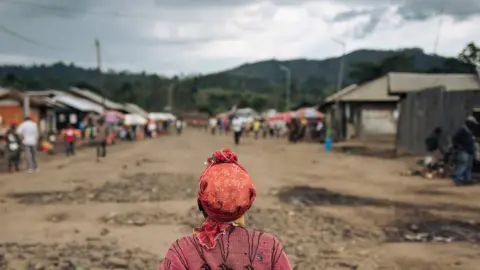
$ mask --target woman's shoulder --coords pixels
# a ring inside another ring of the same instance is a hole
[[[251,235],[257,235],[262,239],[266,241],[278,241],[278,238],[272,234],[258,230],[246,228],[240,227],[241,228],[248,234]]]
[[[231,233],[238,238],[245,239],[253,242],[252,244],[256,243],[262,246],[271,246],[269,247],[278,246],[282,247],[279,239],[274,235],[269,233],[257,230],[241,227],[235,227],[235,230]],[[197,238],[193,235],[190,235],[181,237],[171,244],[172,246],[183,247],[197,244],[198,242]]]
[[[237,235],[241,238],[246,239],[251,245],[255,245],[267,249],[284,249],[279,239],[275,235],[265,232],[257,230],[240,227],[238,227],[236,231]]]

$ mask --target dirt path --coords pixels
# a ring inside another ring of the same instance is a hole
[[[312,144],[289,145],[282,140],[254,140],[248,137],[241,146],[235,148],[230,137],[212,137],[200,131],[190,131],[181,137],[172,136],[109,148],[109,157],[101,163],[94,162],[92,151],[83,151],[71,159],[58,158],[42,166],[42,171],[36,174],[0,175],[0,269],[155,269],[172,241],[182,235],[188,234],[202,220],[195,208],[195,195],[197,178],[204,167],[204,160],[215,150],[228,146],[239,155],[240,161],[252,175],[259,193],[256,203],[247,216],[249,226],[270,232],[281,238],[296,269],[463,269],[477,269],[480,264],[480,215],[480,187],[456,188],[447,180],[429,180],[399,176],[406,166],[402,162],[324,152],[320,145]]]

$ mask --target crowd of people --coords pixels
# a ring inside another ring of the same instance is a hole
[[[78,145],[85,145],[94,146],[97,160],[99,162],[107,156],[107,146],[114,143],[117,140],[134,141],[145,138],[151,138],[155,137],[159,134],[166,133],[171,125],[171,121],[165,121],[153,125],[151,122],[145,125],[130,125],[126,124],[118,125],[113,125],[106,122],[104,117],[95,118],[87,117],[80,122],[77,129],[73,124],[69,123],[58,133],[51,132],[46,136],[41,135],[37,124],[27,116],[20,125],[12,122],[4,137],[4,143],[3,148],[0,148],[0,154],[6,157],[7,167],[10,172],[16,172],[20,171],[20,164],[23,156],[26,164],[27,172],[31,173],[39,170],[38,166],[37,151],[43,151],[52,154],[62,152],[62,150],[55,149],[55,145],[64,147],[64,152],[67,157],[75,156]],[[177,134],[181,136],[185,123],[182,119],[176,119],[174,123]]]
[[[6,156],[8,172],[19,172],[22,159],[22,151],[26,165],[26,169],[28,173],[39,172],[39,166],[36,152],[39,150],[43,150],[47,152],[53,149],[53,145],[56,137],[49,136],[48,141],[42,141],[37,124],[28,117],[19,125],[12,122],[4,137],[5,141],[4,148],[1,153]],[[86,127],[83,132],[74,128],[72,124],[68,124],[66,128],[61,133],[62,140],[65,148],[65,154],[67,157],[74,156],[76,152],[76,146],[79,141],[90,139],[89,143],[96,145],[96,150],[97,162],[102,158],[105,158],[107,153],[106,149],[108,142],[107,142],[110,135],[110,130],[108,126],[101,117],[95,124],[90,123]]]
[[[213,117],[209,119],[208,126],[204,126],[212,135],[221,134],[228,134],[233,130],[234,140],[235,144],[240,144],[240,138],[252,136],[256,139],[263,138],[283,138],[287,137],[289,141],[294,143],[306,138],[316,140],[322,138],[323,132],[323,122],[318,119],[292,118],[287,121],[280,120],[276,121],[270,121],[266,118],[258,117],[251,120],[246,120],[240,117],[232,116],[233,117],[219,118]]]
[[[464,123],[445,144],[443,139],[444,133],[442,128],[440,127],[435,128],[430,136],[426,138],[425,142],[426,148],[431,154],[426,160],[425,165],[427,170],[430,174],[434,173],[439,174],[442,176],[447,176],[451,173],[456,184],[459,185],[469,185],[473,184],[472,172],[474,168],[475,161],[479,150],[477,146],[474,131],[480,125],[474,116],[469,116]]]

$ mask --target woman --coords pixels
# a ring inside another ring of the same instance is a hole
[[[12,123],[10,127],[10,128],[5,135],[6,143],[6,147],[8,155],[8,168],[10,172],[19,171],[19,167],[21,152],[21,147],[20,149],[21,141],[20,137],[16,132],[16,124]]]
[[[194,229],[193,235],[181,238],[171,245],[159,270],[178,269],[258,269],[268,269],[285,270],[292,269],[280,242],[272,235],[251,230],[244,228],[244,214],[250,208],[256,197],[256,192],[252,181],[245,169],[237,163],[237,156],[227,149],[215,152],[212,157],[208,159],[207,166],[199,180],[198,201],[199,210],[204,214],[205,220],[198,228]]]

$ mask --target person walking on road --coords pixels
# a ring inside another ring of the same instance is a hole
[[[10,128],[5,135],[6,143],[6,147],[8,155],[8,168],[10,172],[19,171],[19,167],[21,151],[21,146],[20,148],[21,141],[20,137],[16,132],[16,126],[13,122],[10,127]]]
[[[234,132],[234,141],[236,145],[239,145],[240,141],[240,138],[242,134],[242,122],[238,117],[234,117],[232,121],[232,128]]]
[[[76,131],[72,124],[68,124],[67,128],[64,133],[64,138],[65,142],[66,152],[67,157],[71,155],[75,155],[75,147],[76,135]]]
[[[23,143],[25,151],[25,157],[27,164],[27,172],[31,173],[35,171],[39,171],[38,167],[37,158],[37,145],[39,137],[37,124],[30,119],[30,117],[25,117],[25,121],[18,127],[17,132],[23,139]]]
[[[175,122],[176,129],[177,131],[177,135],[181,135],[183,127],[183,123],[182,119],[178,118]]]
[[[467,185],[472,184],[472,173],[476,150],[475,147],[475,139],[472,130],[478,123],[476,119],[472,116],[469,116],[466,121],[464,125],[455,133],[452,139],[454,146],[456,149],[455,166],[454,173],[455,181],[457,185]]]
[[[211,134],[214,135],[216,134],[217,126],[218,122],[217,118],[213,117],[211,117],[209,121],[210,128],[211,130]]]
[[[103,118],[98,120],[98,124],[96,128],[96,139],[97,145],[96,149],[97,157],[97,161],[99,162],[101,157],[105,158],[106,157],[106,153],[107,139],[109,134],[109,130]]]

